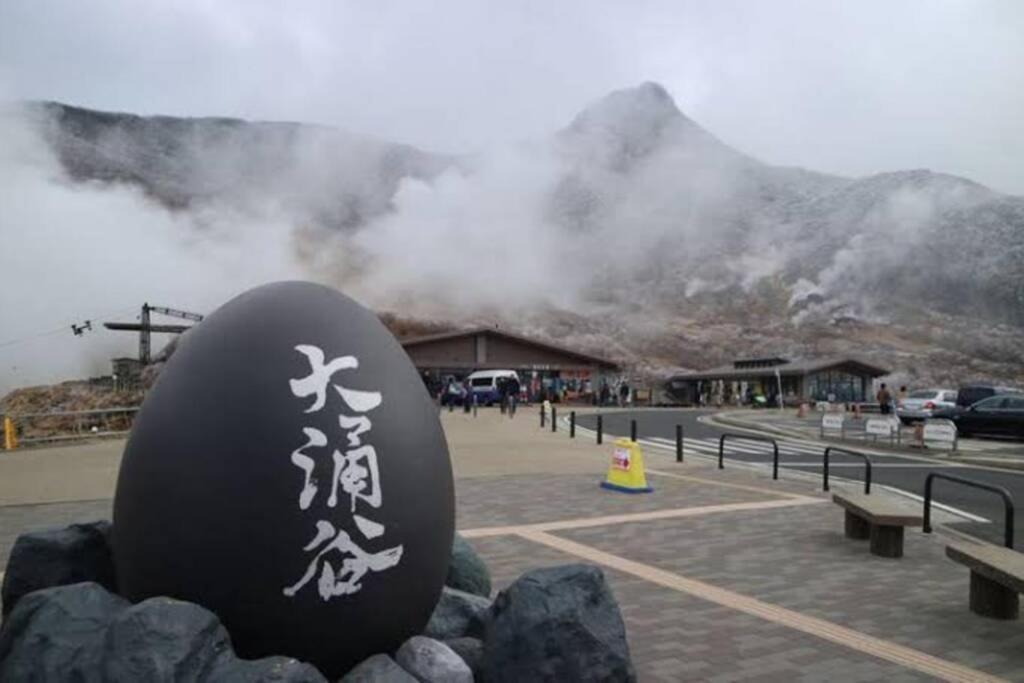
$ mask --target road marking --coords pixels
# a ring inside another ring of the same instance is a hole
[[[684,455],[712,462],[717,461],[717,445],[712,446],[704,441],[697,439],[684,440]],[[976,515],[955,507],[939,503],[933,500],[932,504],[935,508],[972,522],[991,523],[987,518]],[[921,457],[876,453],[874,454],[884,457],[902,458],[913,461],[931,463],[925,467],[940,468],[970,467],[956,463],[938,463],[933,460]],[[673,441],[659,437],[653,437],[649,439],[638,439],[641,445],[674,452],[675,445]],[[923,497],[889,485],[875,484],[879,487],[923,504]],[[766,463],[733,459],[733,463],[760,472],[765,472],[770,465]],[[769,490],[716,481],[711,479],[698,479],[704,483],[765,492]],[[785,465],[793,476],[811,477],[811,473],[805,473],[795,465]],[[666,472],[654,470],[648,467],[647,472],[664,476],[685,477]],[[577,431],[582,433],[597,434],[594,430],[577,425]],[[860,484],[858,480],[836,477],[837,482]],[[879,467],[889,463],[873,463],[873,467]],[[790,496],[799,495],[777,492],[777,495]],[[706,450],[696,450],[695,443],[701,448]],[[693,480],[698,481],[696,477],[686,477]],[[835,465],[830,462],[830,469]],[[785,466],[780,461],[780,467]]]
[[[602,551],[598,549],[543,532],[525,528],[515,533],[522,538],[648,581],[655,584],[751,615],[944,680],[960,683],[993,683],[1005,680],[980,671],[904,646],[862,633],[822,619],[810,616],[700,581]]]
[[[824,503],[829,502],[825,499],[806,497],[699,506],[626,514],[564,520],[522,525],[488,527],[460,530],[460,535],[467,538],[479,538],[515,534],[526,531],[546,532],[575,529],[696,516],[728,512],[770,509]]]

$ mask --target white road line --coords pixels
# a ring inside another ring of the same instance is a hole
[[[684,440],[684,455],[713,462],[717,460],[717,441],[712,448],[712,452],[698,450],[693,447],[697,439]],[[988,519],[933,500],[932,505],[936,508],[969,521],[991,523]],[[652,439],[639,439],[640,446],[650,446],[661,450],[674,452],[675,442],[657,436]],[[924,505],[922,497],[904,490],[884,484],[876,484],[877,487],[916,501]],[[742,466],[759,471],[767,471],[771,464],[739,460],[732,461]],[[967,466],[965,465],[937,463],[925,458],[908,457],[909,460],[923,461],[932,467]],[[791,476],[808,477],[816,476],[789,465]],[[858,480],[834,476],[835,480],[856,485],[862,483]],[[595,435],[597,431],[577,425],[577,432],[591,435]],[[874,468],[889,463],[873,463]],[[878,453],[887,456],[891,454]],[[834,467],[832,462],[830,468]]]

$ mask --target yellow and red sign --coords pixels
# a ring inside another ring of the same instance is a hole
[[[603,488],[628,493],[645,493],[653,491],[646,480],[642,450],[639,444],[628,439],[622,438],[614,441],[613,452],[606,480],[600,483]]]

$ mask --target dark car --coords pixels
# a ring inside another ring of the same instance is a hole
[[[934,414],[933,417],[952,420],[957,428],[958,436],[965,437],[978,434],[1024,438],[1024,394],[1017,393],[1013,394],[990,396],[966,408],[944,411]]]
[[[1021,390],[1010,387],[987,384],[973,384],[960,387],[957,393],[956,403],[957,407],[965,409],[984,399],[997,395],[1014,394],[1019,394]]]

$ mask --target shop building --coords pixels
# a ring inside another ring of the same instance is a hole
[[[532,398],[544,393],[567,394],[584,394],[596,390],[603,381],[610,381],[620,373],[618,364],[610,360],[493,328],[478,328],[470,330],[432,335],[402,340],[401,344],[420,373],[431,392],[436,393],[451,377],[459,381],[475,370],[515,370]]]
[[[777,405],[780,393],[787,406],[807,401],[866,402],[873,400],[873,387],[876,378],[889,374],[889,370],[858,359],[837,357],[812,360],[792,361],[779,357],[736,360],[729,365],[698,372],[676,375],[668,381],[666,389],[672,398],[682,403],[694,405],[750,403],[760,396],[767,405]]]

